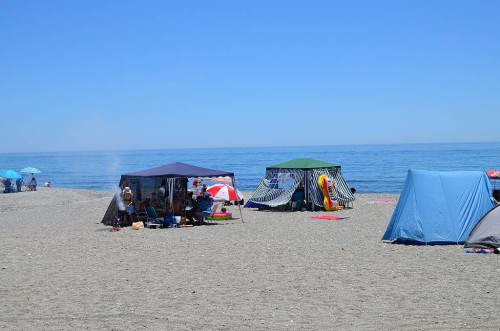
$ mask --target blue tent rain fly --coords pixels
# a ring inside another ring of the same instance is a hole
[[[493,208],[494,204],[491,197],[491,186],[487,176],[484,172],[476,171],[439,171],[409,170],[407,176],[405,184],[397,205],[382,240],[399,243],[418,244],[457,244],[464,243],[472,230],[481,218]]]

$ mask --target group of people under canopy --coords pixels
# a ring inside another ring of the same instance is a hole
[[[119,225],[124,226],[130,226],[133,222],[140,221],[147,222],[148,219],[156,220],[163,219],[170,216],[183,216],[186,220],[186,224],[198,225],[203,223],[205,217],[210,216],[214,202],[210,194],[207,193],[197,194],[189,189],[186,193],[182,184],[179,186],[175,186],[173,191],[168,190],[165,185],[159,186],[156,192],[154,191],[149,194],[136,188],[135,194],[129,186],[125,186],[117,200],[118,209],[117,214]],[[138,191],[141,198],[136,199]],[[123,185],[133,185],[126,182]],[[173,199],[169,199],[172,194]]]
[[[177,162],[154,168],[122,175],[119,184],[120,190],[113,198],[101,222],[111,226],[118,219],[122,226],[129,226],[134,221],[154,218],[160,219],[175,216],[185,219],[187,224],[191,223],[194,225],[203,223],[205,217],[211,216],[213,201],[212,196],[202,190],[188,190],[188,182],[190,178],[201,178],[226,177],[230,178],[235,186],[234,173],[194,166],[188,164]]]
[[[19,177],[14,181],[10,178],[6,178],[2,180],[4,187],[3,193],[10,193],[21,192],[22,190],[22,186],[26,186],[26,190],[32,191],[36,191],[37,186],[37,182],[34,176],[26,185],[23,177]],[[49,183],[48,181],[49,185],[50,187],[50,181]]]

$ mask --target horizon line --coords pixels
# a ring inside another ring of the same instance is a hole
[[[216,146],[209,147],[205,146],[195,147],[177,147],[155,148],[143,148],[121,149],[101,149],[63,150],[41,151],[10,152],[0,152],[0,155],[15,154],[60,153],[76,153],[105,152],[118,152],[141,151],[153,151],[176,150],[220,149],[242,149],[265,148],[283,148],[306,147],[314,147],[355,146],[393,146],[416,145],[442,145],[465,144],[491,144],[500,143],[500,141],[483,141],[467,142],[417,142],[407,143],[409,142],[401,143],[366,143],[350,144],[312,145],[308,144],[302,145],[290,145],[252,146],[222,146],[214,147]]]

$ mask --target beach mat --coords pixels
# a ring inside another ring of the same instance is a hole
[[[326,216],[312,216],[311,218],[315,220],[338,220],[347,219],[350,217],[348,216],[330,216],[324,215]]]
[[[396,201],[388,200],[380,200],[376,201],[372,201],[368,202],[370,204],[392,204],[396,203]]]

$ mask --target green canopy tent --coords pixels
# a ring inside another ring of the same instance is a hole
[[[299,159],[294,159],[272,166],[266,168],[266,170],[273,169],[299,169],[303,170],[322,169],[340,169],[341,166],[325,162],[307,158],[297,158]]]
[[[291,200],[294,193],[298,188],[303,188],[306,202],[306,206],[311,206],[313,210],[317,208],[319,209],[323,207],[324,196],[318,185],[318,176],[325,175],[333,180],[334,188],[330,196],[333,200],[337,200],[342,205],[347,206],[355,199],[350,189],[341,175],[341,166],[325,162],[307,158],[299,158],[271,166],[266,168],[266,175],[262,180],[256,190],[248,201],[245,207],[258,207],[263,206],[276,207],[288,204]]]

